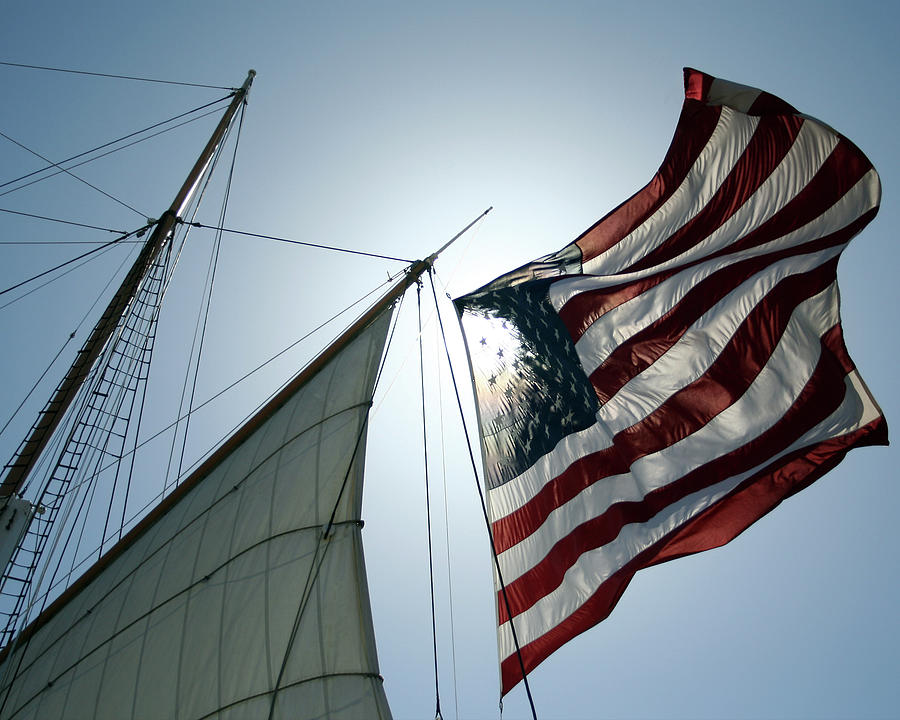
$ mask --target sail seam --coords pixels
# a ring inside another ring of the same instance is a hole
[[[280,691],[282,679],[304,614],[315,587],[321,568],[324,563],[327,552],[331,545],[328,541],[331,537],[333,527],[338,524],[335,520],[336,513],[340,505],[347,482],[353,471],[357,453],[366,434],[369,414],[367,410],[362,419],[352,454],[328,522],[314,549],[313,557],[287,645],[278,675],[272,692],[268,715],[269,720],[272,720],[278,692]],[[328,702],[327,696],[325,702],[327,708]],[[378,378],[374,381],[376,388]],[[373,397],[375,388],[371,390]]]
[[[353,677],[368,678],[383,683],[383,678],[379,673],[359,672],[335,672],[302,679],[285,685],[278,689],[281,690],[294,687],[308,683],[327,679],[333,677]],[[237,706],[243,703],[275,693],[275,689],[265,692],[251,695],[223,706],[212,712],[195,719],[198,720],[204,720],[214,717],[221,712]]]
[[[119,629],[115,631],[87,652],[82,652],[80,658],[68,666],[48,681],[51,685],[79,665],[86,658],[99,650],[127,630],[144,620],[169,603],[200,585],[210,581],[213,575],[218,573],[247,553],[270,542],[286,536],[319,529],[326,524],[322,523],[289,530],[268,537],[244,549],[227,560],[208,573],[167,598]],[[33,658],[22,670],[26,671],[29,669],[72,630],[76,628],[82,621],[92,616],[92,612],[97,603],[83,614],[55,640]],[[355,526],[361,529],[363,522],[358,520],[332,522],[330,527]],[[23,704],[13,711],[13,716],[24,708],[43,692],[43,688],[34,694]]]
[[[285,447],[299,438],[307,432],[332,419],[348,411],[372,405],[370,400],[348,406],[327,416],[298,432],[247,471],[245,475],[234,483],[232,490],[236,490],[241,485],[255,472]],[[221,496],[186,524],[178,529],[167,541],[170,542],[188,530],[206,514],[229,496],[230,492]],[[103,595],[97,602],[101,602],[113,592],[135,572],[165,547],[164,545],[149,554],[128,573],[122,580],[111,587],[109,592]],[[35,631],[44,625],[56,612],[52,612],[40,625],[35,625]],[[8,646],[0,652],[0,663],[9,651]],[[36,624],[40,619],[40,615],[34,622]],[[24,637],[25,630],[19,637]],[[59,597],[54,603],[59,602]]]
[[[295,639],[321,569],[330,545],[329,540],[332,532],[332,528],[336,523],[335,518],[350,477],[353,472],[357,454],[362,446],[364,451],[364,440],[367,433],[369,416],[371,411],[372,399],[379,385],[386,358],[393,336],[393,329],[384,345],[382,344],[379,351],[381,356],[380,366],[370,387],[368,408],[362,418],[351,457],[327,525],[315,548],[313,558],[289,639],[271,697],[268,715],[269,720],[273,719],[277,697]],[[326,708],[329,703],[326,695]],[[323,549],[319,557],[319,548]],[[395,315],[394,330],[397,320]],[[370,346],[369,353],[373,352]],[[358,497],[357,502],[362,500]]]

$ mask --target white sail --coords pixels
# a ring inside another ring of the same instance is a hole
[[[52,605],[22,636],[0,665],[0,718],[84,718],[390,718],[378,670],[362,550],[360,514],[366,423],[390,314],[384,310],[329,359],[315,364],[263,410],[84,578]]]

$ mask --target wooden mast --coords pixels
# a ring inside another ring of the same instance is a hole
[[[122,315],[132,300],[139,284],[146,271],[154,262],[165,242],[169,238],[223,138],[237,110],[245,100],[256,73],[250,70],[242,86],[235,92],[231,102],[170,206],[157,222],[151,234],[125,279],[79,352],[65,377],[40,415],[30,434],[8,466],[8,471],[0,487],[0,498],[8,497],[20,489],[86,378],[92,366],[116,328]]]

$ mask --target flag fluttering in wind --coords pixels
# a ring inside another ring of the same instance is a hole
[[[502,694],[522,679],[510,625],[514,622],[526,673],[574,636],[607,617],[635,573],[641,568],[727,543],[767,512],[835,466],[853,446],[887,444],[887,423],[847,354],[840,324],[836,266],[843,247],[877,214],[881,183],[869,160],[845,137],[770,94],[685,69],[685,101],[669,152],[650,183],[562,250],[512,272],[456,302],[467,341],[476,390],[491,526],[506,598],[497,584]]]

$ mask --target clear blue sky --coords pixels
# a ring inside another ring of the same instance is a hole
[[[230,227],[412,258],[426,256],[490,204],[495,211],[437,267],[454,297],[535,256],[556,250],[649,180],[668,145],[681,104],[683,65],[767,90],[843,132],[865,151],[881,174],[885,194],[879,215],[845,252],[840,265],[844,328],[851,353],[890,422],[897,422],[900,396],[894,376],[898,347],[895,228],[898,224],[898,9],[890,2],[564,2],[556,3],[170,2],[6,3],[0,28],[0,60],[234,86],[254,67],[258,72],[245,121],[227,223]],[[641,572],[609,619],[547,660],[531,677],[540,718],[889,718],[900,708],[900,588],[896,515],[900,506],[895,449],[856,450],[837,470],[789,501],[725,548]],[[396,718],[432,717],[433,705],[422,487],[410,297],[387,377],[394,384],[373,418],[364,534],[382,673]],[[201,396],[211,395],[399,267],[229,236],[223,250]],[[121,82],[0,67],[4,90],[0,131],[47,155],[58,159],[218,97],[218,91]],[[445,395],[456,685],[460,718],[497,717],[498,686],[489,556],[470,473]],[[91,265],[0,313],[0,403],[4,417],[86,309],[69,297],[115,267]],[[174,157],[134,150],[133,162],[114,157],[85,167],[82,175],[151,217],[163,212],[209,125],[173,135]],[[141,217],[62,177],[45,186],[0,197],[0,206],[130,230]],[[295,354],[196,422],[197,453],[223,432],[302,359]],[[440,468],[436,463],[442,708],[446,719],[456,718]],[[0,245],[0,284],[4,286],[81,250],[83,246]],[[108,239],[102,235],[0,216],[1,239]],[[36,161],[0,137],[1,182],[34,168]],[[523,694],[517,689],[505,701],[504,718],[528,717]],[[217,206],[210,203],[200,220],[215,223]],[[190,291],[172,291],[178,308]]]

